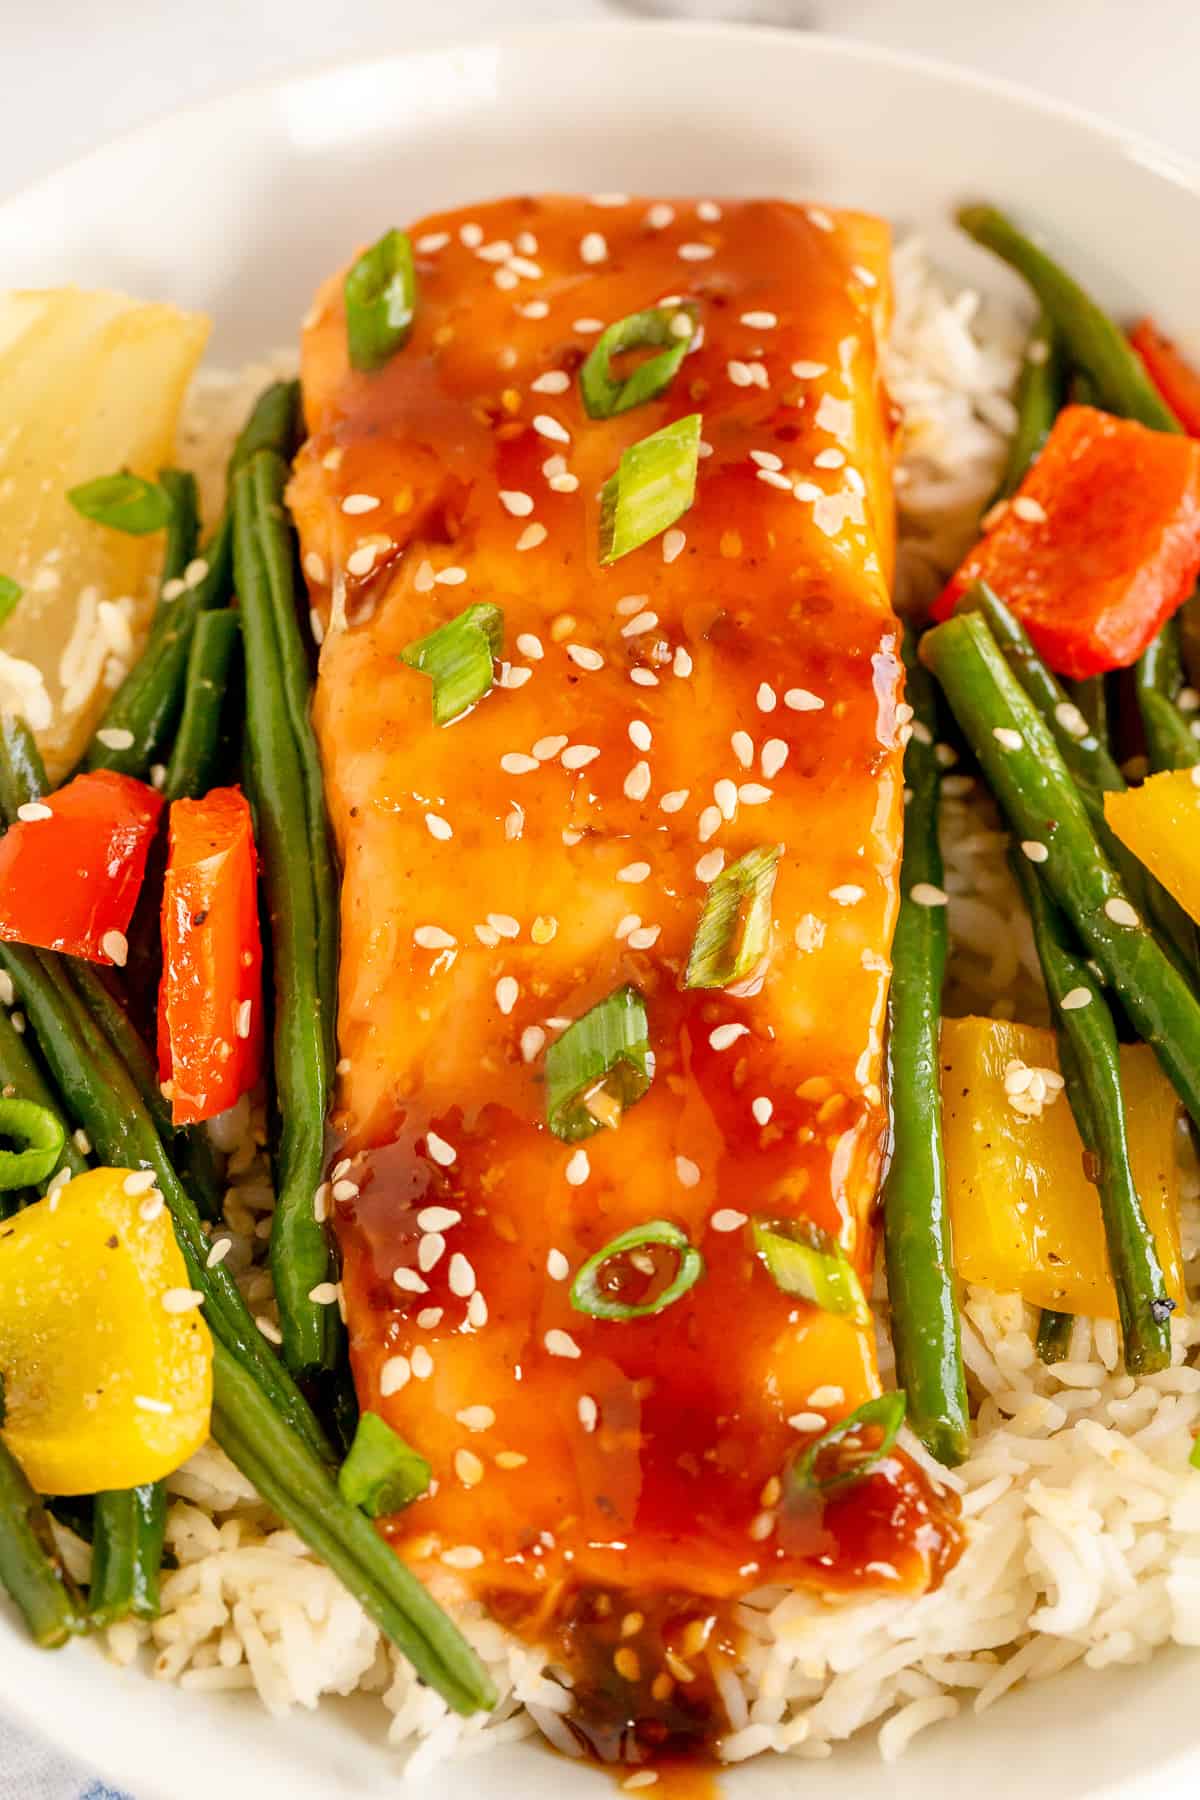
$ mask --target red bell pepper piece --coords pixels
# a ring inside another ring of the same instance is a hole
[[[1130,341],[1163,399],[1174,413],[1188,435],[1200,438],[1200,374],[1180,353],[1170,339],[1163,335],[1149,318],[1143,318],[1130,335]]]
[[[100,963],[124,965],[127,949],[125,936],[143,879],[147,854],[163,804],[162,797],[151,787],[126,775],[100,770],[79,775],[36,805],[36,816],[18,819],[0,841],[0,938],[47,948]]]
[[[168,1083],[175,1124],[193,1124],[224,1111],[258,1081],[263,1049],[262,953],[257,898],[257,863],[250,807],[238,787],[213,790],[201,800],[179,800],[170,809],[168,861],[162,907],[163,973],[159,997],[159,1076]]]
[[[1024,625],[1042,657],[1058,674],[1080,679],[1132,664],[1191,591],[1200,572],[1200,444],[1080,405],[1061,412],[1040,455],[993,527],[967,557],[933,608],[935,618],[947,618],[962,595],[980,578],[988,583]]]

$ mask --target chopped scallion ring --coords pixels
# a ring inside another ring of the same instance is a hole
[[[771,1225],[755,1220],[752,1228],[755,1249],[781,1291],[796,1295],[830,1313],[849,1316],[862,1325],[869,1322],[870,1313],[857,1273],[840,1248],[816,1228],[794,1223]]]
[[[349,359],[354,369],[368,373],[382,366],[408,341],[416,305],[416,278],[411,241],[405,232],[392,228],[358,258],[345,276],[343,287]]]
[[[792,1463],[785,1478],[788,1496],[798,1496],[806,1492],[827,1493],[858,1481],[886,1457],[891,1450],[905,1418],[906,1396],[903,1390],[895,1390],[868,1400],[809,1444]],[[819,1460],[847,1439],[872,1430],[880,1431],[879,1441],[871,1450],[861,1446],[852,1452],[852,1461],[829,1476],[820,1476],[817,1469]]]
[[[675,1302],[702,1278],[705,1268],[704,1259],[680,1228],[665,1220],[653,1220],[620,1234],[585,1262],[576,1274],[570,1290],[571,1303],[577,1310],[596,1318],[611,1320],[625,1320],[656,1315]],[[672,1280],[653,1298],[643,1303],[627,1303],[606,1294],[600,1287],[600,1276],[608,1264],[648,1247],[661,1247],[678,1254],[678,1265]]]
[[[492,603],[475,603],[430,634],[407,645],[400,653],[402,662],[430,677],[433,683],[433,715],[436,726],[446,726],[464,714],[491,690],[494,678],[494,662],[503,650],[504,618],[501,609]]]
[[[12,612],[20,599],[23,591],[22,586],[10,577],[0,574],[0,625],[4,622]]]
[[[691,988],[725,988],[752,975],[766,957],[770,943],[772,895],[783,844],[772,844],[751,849],[721,873],[709,887],[689,957],[684,985]]]
[[[9,1096],[0,1098],[0,1139],[7,1140],[17,1148],[0,1148],[0,1192],[38,1184],[49,1176],[57,1165],[65,1144],[65,1131],[61,1121],[50,1110],[31,1101]]]
[[[428,1490],[431,1476],[430,1464],[397,1435],[378,1414],[365,1411],[359,1418],[351,1448],[338,1473],[338,1488],[348,1504],[359,1507],[372,1518],[401,1511]]]
[[[166,489],[126,470],[111,475],[99,477],[68,490],[66,498],[75,510],[89,520],[130,535],[145,535],[165,527],[172,517],[172,501]]]
[[[573,1022],[547,1050],[545,1060],[547,1122],[552,1134],[571,1143],[619,1122],[619,1114],[644,1096],[653,1078],[654,1062],[649,1046],[649,1029],[643,998],[635,987],[628,985],[614,991]]]
[[[602,563],[611,563],[666,531],[693,504],[699,459],[701,415],[696,413],[683,417],[623,450],[616,473],[605,483],[601,493],[600,549]]]
[[[603,332],[579,371],[580,392],[587,414],[593,418],[609,418],[647,402],[666,391],[698,332],[697,308],[694,303],[646,309],[619,320]],[[642,362],[623,379],[612,374],[611,359],[629,350],[659,348],[661,353]]]

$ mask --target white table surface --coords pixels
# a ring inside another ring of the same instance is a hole
[[[1195,85],[1200,63],[1200,4],[1193,0],[989,0],[627,0],[440,0],[435,8],[410,0],[199,0],[61,0],[9,1],[2,10],[5,122],[0,194],[13,191],[115,134],[184,104],[302,67],[403,46],[471,38],[514,25],[609,18],[661,11],[786,22],[800,17],[820,29],[935,56],[1034,87],[1103,115],[1200,161],[1200,114]],[[0,1795],[5,1800],[64,1800],[87,1792],[86,1800],[104,1800],[108,1792],[7,1729],[0,1715]]]
[[[404,45],[474,37],[515,24],[626,16],[657,9],[781,21],[805,15],[817,28],[933,55],[1029,85],[1094,110],[1200,160],[1200,114],[1196,86],[1200,60],[1200,6],[1193,0],[965,0],[624,0],[444,0],[432,7],[415,0],[200,0],[38,0],[2,5],[5,124],[0,193],[14,190],[110,136],[177,106],[300,67]]]

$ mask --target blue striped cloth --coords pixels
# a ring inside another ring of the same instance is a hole
[[[0,1717],[0,1800],[131,1800],[128,1795],[96,1779],[79,1765]]]

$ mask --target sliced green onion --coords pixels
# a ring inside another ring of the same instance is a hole
[[[770,946],[771,901],[783,844],[772,844],[750,850],[716,877],[709,887],[689,957],[684,986],[691,988],[722,988],[751,976],[763,961]]]
[[[576,1274],[570,1290],[571,1303],[578,1310],[598,1319],[625,1320],[656,1315],[669,1307],[700,1280],[706,1270],[703,1257],[679,1227],[665,1220],[653,1220],[620,1234],[585,1262]],[[647,1246],[660,1246],[678,1254],[678,1265],[675,1275],[656,1297],[641,1303],[624,1302],[603,1291],[599,1279],[608,1264]]]
[[[614,991],[572,1023],[546,1051],[545,1062],[547,1121],[551,1132],[568,1143],[590,1136],[606,1124],[618,1122],[620,1113],[644,1096],[655,1072],[643,997],[635,987],[627,985]]]
[[[476,603],[429,635],[411,642],[400,653],[403,662],[429,676],[433,683],[433,714],[435,725],[446,726],[464,714],[491,690],[494,678],[494,662],[503,650],[504,618],[501,609],[492,603]]]
[[[755,1249],[781,1291],[802,1297],[826,1312],[848,1316],[861,1324],[869,1323],[870,1313],[857,1273],[841,1249],[817,1226],[803,1222],[769,1225],[756,1220],[752,1225]]]
[[[790,1466],[786,1479],[788,1495],[806,1492],[829,1492],[858,1481],[887,1456],[894,1444],[905,1417],[906,1397],[903,1390],[895,1390],[868,1400],[809,1444]],[[880,1431],[879,1441],[872,1450],[854,1450],[850,1463],[828,1476],[820,1476],[817,1466],[820,1459],[846,1439],[872,1429]]]
[[[343,288],[349,357],[353,368],[367,373],[380,367],[407,342],[412,326],[416,300],[416,280],[412,244],[406,233],[393,228],[359,256],[346,275]]]
[[[12,612],[23,594],[22,586],[10,577],[0,574],[0,625],[4,622]]]
[[[698,330],[698,309],[693,303],[667,307],[658,307],[631,314],[605,329],[579,371],[579,385],[585,409],[591,418],[609,418],[645,403],[661,394],[671,383]],[[631,350],[665,347],[660,354],[643,361],[624,379],[612,375],[611,358]]]
[[[165,527],[171,519],[172,503],[167,489],[126,471],[98,478],[68,490],[66,498],[75,510],[89,520],[130,535],[145,535]]]
[[[676,421],[623,450],[617,471],[605,484],[601,493],[600,549],[602,563],[611,563],[664,532],[691,507],[694,498],[699,458],[701,415],[695,412]]]
[[[360,1416],[350,1450],[338,1473],[338,1488],[347,1503],[360,1508],[373,1518],[401,1511],[427,1491],[431,1476],[430,1464],[405,1442],[377,1413],[365,1412]]]
[[[0,1139],[7,1139],[19,1146],[15,1149],[0,1148],[0,1192],[37,1184],[50,1175],[59,1161],[65,1142],[65,1131],[61,1120],[47,1108],[28,1100],[9,1096],[0,1098]]]

